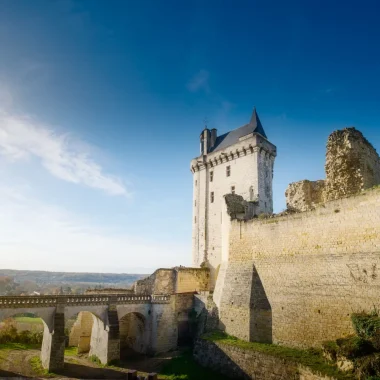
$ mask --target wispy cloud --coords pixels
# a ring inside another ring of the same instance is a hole
[[[210,92],[209,81],[209,72],[203,69],[197,73],[193,76],[187,84],[187,89],[192,92],[204,91],[204,92],[208,93]]]
[[[68,134],[59,134],[54,129],[39,122],[30,117],[14,115],[0,109],[0,155],[11,161],[24,160],[32,156],[38,158],[45,169],[54,176],[65,181],[85,185],[92,188],[100,189],[112,195],[128,195],[127,190],[120,179],[103,173],[102,167],[91,157],[89,151],[86,151],[83,143],[73,138]]]
[[[33,198],[27,189],[13,185],[8,185],[0,182],[0,267],[4,268],[70,271],[125,272],[137,271],[147,273],[163,265],[172,266],[181,264],[181,258],[187,257],[187,246],[171,243],[157,245],[157,241],[150,241],[145,237],[131,236],[126,232],[115,233],[108,229],[94,225],[90,220],[77,213],[74,214],[60,207]]]

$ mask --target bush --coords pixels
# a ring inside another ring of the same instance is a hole
[[[354,359],[363,356],[368,355],[374,352],[374,349],[371,343],[368,341],[356,336],[351,337],[338,339],[336,342],[339,348],[337,353],[349,359]]]
[[[23,331],[19,332],[18,331],[15,325],[15,321],[11,318],[4,321],[2,328],[0,330],[0,343],[14,343],[37,344],[41,344],[43,339],[43,332],[32,332],[28,330]]]
[[[351,315],[352,323],[357,335],[365,339],[371,339],[380,329],[380,318],[376,309],[371,314],[361,313],[356,313]]]
[[[374,379],[372,380],[380,379],[380,354],[375,354],[377,355],[372,355],[363,357],[357,360],[356,363],[356,374],[359,379],[367,379],[365,380]]]
[[[337,352],[338,354],[339,347],[336,342],[337,341],[326,341],[322,343],[322,348],[324,352],[328,354],[328,355],[332,361],[336,361],[337,357]]]
[[[372,344],[374,348],[378,351],[380,351],[380,330],[377,330],[373,335],[371,339]]]

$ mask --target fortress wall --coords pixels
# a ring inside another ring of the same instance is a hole
[[[380,188],[368,190],[360,195],[329,202],[312,211],[263,220],[235,221],[231,223],[228,266],[226,271],[220,306],[221,326],[230,334],[246,340],[268,341],[291,346],[315,346],[326,340],[335,339],[353,332],[350,320],[351,313],[372,310],[374,305],[380,308]]]

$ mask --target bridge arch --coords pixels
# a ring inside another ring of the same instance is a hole
[[[19,314],[29,313],[41,318],[44,325],[44,329],[47,329],[51,334],[54,329],[54,323],[55,307],[47,307],[45,308],[20,308],[0,309],[0,321],[1,321]]]
[[[122,355],[126,355],[132,351],[138,353],[145,354],[148,352],[149,344],[149,333],[148,322],[146,318],[141,313],[137,312],[129,312],[122,317],[119,321],[120,341],[120,347]]]

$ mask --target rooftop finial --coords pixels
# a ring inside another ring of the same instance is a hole
[[[207,128],[208,120],[207,116],[203,118],[205,119],[203,120],[205,127],[206,130]]]

